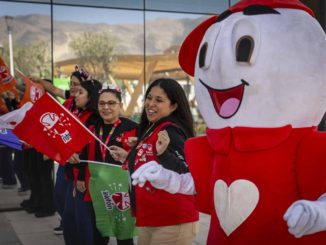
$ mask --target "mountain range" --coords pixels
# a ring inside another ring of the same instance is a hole
[[[101,24],[87,24],[78,22],[66,21],[53,21],[53,36],[54,58],[54,62],[70,59],[75,57],[74,53],[69,48],[69,42],[84,32],[106,32],[117,40],[116,51],[122,54],[143,54],[145,46],[146,54],[162,54],[167,49],[174,46],[180,46],[182,42],[189,32],[201,22],[209,16],[204,16],[195,19],[191,18],[178,19],[160,18],[150,20],[146,20],[146,42],[144,46],[144,25],[142,24],[120,24],[112,25],[103,23]],[[42,15],[27,15],[23,16],[15,16],[13,31],[13,45],[25,45],[42,40],[51,42],[51,20],[50,16]],[[6,47],[8,43],[7,33],[4,16],[0,17],[0,33],[5,33],[0,36],[0,42]]]

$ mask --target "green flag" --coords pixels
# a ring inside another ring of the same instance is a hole
[[[111,164],[88,161],[91,176],[89,183],[89,189],[91,196],[96,218],[96,225],[103,237],[115,237],[120,240],[128,239],[136,236],[135,219],[131,216],[130,201],[128,190],[128,171],[122,170],[121,166],[113,165]]]

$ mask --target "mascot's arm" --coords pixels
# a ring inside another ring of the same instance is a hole
[[[210,206],[211,206],[213,194],[212,193],[212,187],[211,178],[213,169],[212,168],[214,160],[214,153],[209,144],[205,135],[199,137],[191,138],[186,141],[185,146],[185,154],[186,162],[188,163],[190,171],[195,183],[196,195],[196,203],[197,209],[201,212],[205,213],[210,214],[211,210]]]
[[[301,200],[297,201],[290,206],[284,216],[284,218],[287,222],[289,228],[289,232],[296,237],[317,233],[317,232],[326,231],[326,149],[326,133],[314,132],[306,136],[298,150],[299,156],[297,160],[296,171],[296,175],[298,179],[299,192]]]
[[[173,194],[178,193],[182,194],[193,195],[195,191],[195,187],[194,184],[193,179],[190,173],[180,174],[171,170],[165,168],[160,164],[155,161],[151,161],[144,164],[137,169],[131,176],[133,185],[138,185],[142,188],[147,180],[151,183],[151,185],[158,189],[162,189],[168,192]]]
[[[198,138],[193,138],[186,141],[185,148],[186,161],[189,165],[191,173],[179,174],[176,172],[166,169],[160,164],[154,161],[151,161],[138,168],[131,176],[133,185],[139,185],[141,188],[148,180],[156,189],[162,189],[173,194],[176,193],[192,195],[196,193],[196,204],[198,211],[210,214],[211,196],[212,198],[211,189],[211,180],[210,182],[213,160],[213,153],[210,149],[206,137],[196,137]]]

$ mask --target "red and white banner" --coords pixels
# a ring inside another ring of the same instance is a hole
[[[59,163],[64,164],[69,157],[74,153],[78,152],[90,141],[93,136],[91,132],[80,122],[73,115],[51,96],[47,93],[35,102],[32,108],[28,110],[23,120],[15,127],[13,131],[19,138],[32,146],[36,149]]]
[[[23,74],[20,70],[16,69],[17,74],[18,74],[25,83],[25,90],[23,98],[22,97],[20,105],[24,105],[25,103],[30,102],[34,103],[35,102],[43,96],[45,92],[43,86],[40,84],[35,83],[29,79],[26,75]]]

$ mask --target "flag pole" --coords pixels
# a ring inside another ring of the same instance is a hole
[[[117,165],[104,162],[95,161],[89,160],[80,160],[80,163],[90,163],[102,165],[117,167],[121,168],[121,165]]]
[[[54,101],[70,115],[85,129],[86,129],[87,132],[96,140],[108,150],[109,150],[110,153],[111,151],[108,146],[104,143],[94,134],[82,123],[66,108],[53,97],[50,93],[46,92],[50,97],[53,101]]]

